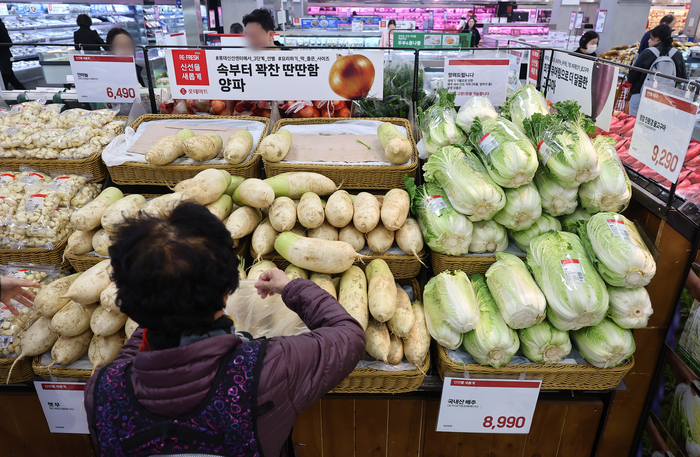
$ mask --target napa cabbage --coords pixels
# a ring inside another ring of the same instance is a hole
[[[511,237],[521,251],[526,252],[529,247],[531,240],[551,230],[560,231],[562,227],[559,220],[547,214],[542,214],[528,229],[524,230],[510,232]]]
[[[489,220],[506,205],[505,192],[491,179],[483,164],[469,148],[463,147],[448,146],[440,149],[430,157],[423,167],[425,180],[429,182],[437,183],[442,187],[453,206],[457,211],[467,216],[470,221]]]
[[[499,252],[496,256],[497,261],[487,269],[486,276],[488,286],[504,319],[512,329],[526,328],[543,321],[546,316],[546,302],[545,297],[521,259],[511,254]]]
[[[480,318],[476,328],[463,336],[463,347],[479,364],[488,365],[498,368],[508,363],[519,348],[519,341],[517,333],[506,324],[488,288],[484,275],[475,273],[471,278],[480,314]]]
[[[605,281],[612,286],[633,288],[646,286],[654,276],[656,271],[656,262],[640,235],[634,223],[620,214],[609,212],[594,214],[585,224],[579,223],[578,232],[589,255],[593,259],[598,271]]]
[[[531,85],[525,85],[508,99],[504,105],[504,111],[514,124],[523,131],[523,123],[525,119],[529,119],[535,114],[548,115],[549,111],[546,100],[541,92]]]
[[[445,146],[456,144],[465,144],[468,138],[456,123],[456,118],[457,114],[454,108],[454,101],[456,94],[449,94],[446,88],[439,91],[439,98],[437,103],[424,111],[418,107],[417,124],[423,136],[425,148],[429,154],[433,154],[439,149]]]
[[[454,331],[447,324],[438,304],[436,290],[436,281],[433,277],[425,286],[423,297],[424,303],[424,311],[427,329],[433,339],[439,344],[445,348],[455,350],[462,344],[462,334]]]
[[[469,252],[473,253],[496,252],[505,250],[508,246],[508,239],[507,230],[501,225],[491,220],[489,221],[479,221],[473,223],[473,229],[471,243],[469,247]]]
[[[599,368],[610,368],[618,366],[631,357],[636,348],[635,342],[632,333],[629,329],[623,329],[611,320],[606,318],[599,323],[595,325],[583,328],[572,332],[571,336],[577,346],[580,353],[590,364]]]
[[[700,395],[697,393],[700,388],[700,382],[696,379],[692,380],[693,385],[686,383],[679,383],[676,387],[674,395],[671,413],[668,423],[670,431],[675,437],[685,439],[685,451],[689,457],[696,457],[700,456]]]
[[[621,212],[626,209],[631,199],[631,183],[614,147],[615,141],[607,136],[599,135],[593,142],[600,166],[600,175],[591,181],[581,184],[579,191],[579,196],[582,208],[592,214],[603,211]]]
[[[591,215],[585,211],[579,206],[573,213],[560,217],[559,219],[562,225],[563,230],[569,232],[573,233],[577,233],[577,227],[579,222],[585,222],[591,219]]]
[[[473,329],[479,321],[479,311],[473,287],[469,279],[465,273],[459,270],[452,272],[443,272],[431,279],[435,284],[435,296],[440,310],[448,326],[454,331],[460,333],[465,333]]]
[[[521,349],[523,353],[527,358],[536,363],[540,363],[549,364],[558,362],[572,351],[572,347],[568,332],[559,330],[550,324],[547,319],[542,322],[525,329],[518,330],[521,344]]]
[[[498,185],[508,188],[515,188],[531,182],[538,167],[537,153],[529,139],[511,122],[505,119],[476,119],[473,123],[469,139],[476,150],[480,152],[480,156],[490,176]]]
[[[622,328],[643,328],[647,326],[649,317],[653,314],[653,310],[650,298],[647,291],[644,287],[632,288],[624,288],[608,286],[609,300],[609,309],[608,314],[611,319]]]
[[[469,132],[476,118],[483,120],[489,118],[494,119],[497,117],[497,113],[492,103],[487,97],[480,96],[476,96],[469,99],[460,109],[457,114],[456,121],[457,125],[465,132]]]
[[[568,232],[558,232],[550,231],[533,239],[528,250],[527,263],[547,300],[548,306],[547,314],[550,322],[560,331],[574,330],[600,322],[604,317],[608,309],[609,296],[605,284],[589,258],[578,236]]]
[[[534,181],[541,198],[543,211],[552,216],[557,217],[573,213],[576,209],[578,202],[578,189],[563,187],[555,181],[551,179],[546,171],[539,169],[535,176]]]
[[[541,216],[542,212],[541,199],[536,187],[532,182],[514,189],[508,189],[505,191],[506,199],[506,204],[503,209],[493,216],[493,220],[499,223],[505,227],[512,230],[524,230],[528,228]]]
[[[457,256],[468,253],[473,231],[472,223],[463,215],[454,209],[442,188],[436,184],[430,182],[420,186],[415,185],[413,178],[406,178],[406,188],[411,197],[413,214],[416,215],[424,240],[432,251],[448,255]]]

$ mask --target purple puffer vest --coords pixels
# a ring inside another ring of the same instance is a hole
[[[211,390],[201,405],[190,414],[176,418],[160,416],[147,411],[136,399],[131,382],[131,362],[110,365],[101,371],[95,387],[94,400],[94,424],[97,434],[100,456],[129,457],[149,457],[155,455],[182,454],[202,454],[234,457],[260,457],[262,453],[256,428],[257,403],[257,390],[265,347],[267,340],[255,340],[239,345],[222,360]]]

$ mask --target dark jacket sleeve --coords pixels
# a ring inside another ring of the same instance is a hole
[[[677,51],[672,58],[676,65],[676,77],[684,79],[687,79],[687,73],[684,59],[681,51]]]
[[[109,51],[108,47],[105,43],[103,39],[101,38],[96,30],[93,30],[94,36],[94,44],[99,45],[95,46],[95,50],[99,51],[100,50],[99,46],[100,46],[106,51]]]
[[[644,50],[648,48],[648,43],[650,36],[650,31],[647,31],[643,36],[640,42],[639,51],[638,49],[638,54],[641,54]]]
[[[4,22],[0,21],[0,43],[11,44],[12,44],[12,41]]]
[[[94,422],[91,419],[93,412],[93,405],[95,382],[97,381],[99,370],[94,375],[90,377],[86,383],[84,394],[84,403],[86,415],[88,422],[89,430],[93,443],[97,443],[96,432],[93,427]],[[134,358],[138,352],[142,341],[142,334],[143,330],[139,327],[132,335],[132,336],[122,348],[118,356],[114,361],[116,363],[124,362]]]
[[[630,92],[633,94],[640,92],[647,74],[634,70],[630,70],[627,77],[628,80],[633,86]],[[638,56],[634,66],[648,70],[656,59],[655,53],[647,49]]]
[[[296,279],[286,286],[282,295],[283,300],[292,311],[296,312],[311,331],[297,336],[273,338],[270,343],[280,344],[283,350],[289,391],[288,395],[297,414],[301,413],[344,379],[354,369],[364,353],[365,347],[365,333],[361,325],[328,293],[309,280]]]
[[[476,47],[479,45],[481,38],[479,31],[475,28],[473,30],[472,47]]]

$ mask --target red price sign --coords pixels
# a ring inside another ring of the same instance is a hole
[[[678,155],[674,154],[669,151],[665,149],[661,149],[658,145],[654,145],[651,158],[654,163],[658,166],[662,167],[671,172],[675,172],[678,164],[679,159]]]
[[[496,428],[514,428],[519,429],[524,427],[526,422],[525,417],[521,416],[518,417],[510,416],[509,417],[501,416],[495,419],[491,416],[485,416],[483,423],[483,428],[492,430]]]
[[[116,89],[107,86],[106,91],[107,96],[112,99],[132,99],[136,98],[136,92],[134,88],[116,88]]]

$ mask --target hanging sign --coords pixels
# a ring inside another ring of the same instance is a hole
[[[494,59],[446,59],[445,72],[446,86],[449,92],[456,92],[455,106],[460,106],[473,96],[483,96],[488,98],[495,107],[504,103],[506,99],[510,64],[510,60],[506,58]]]
[[[591,117],[597,126],[605,131],[609,130],[614,105],[618,74],[618,68],[598,62],[562,53],[555,52],[552,60],[551,71],[549,71],[551,51],[544,51],[542,78],[542,87],[546,87],[546,98],[552,103],[569,100],[576,100],[581,107],[581,112]]]
[[[529,53],[528,67],[527,80],[527,84],[537,86],[539,71],[539,61],[541,54],[540,50],[531,49]]]
[[[200,98],[230,100],[311,100],[358,99],[362,98],[382,100],[383,96],[383,77],[384,53],[380,51],[342,51],[300,50],[278,51],[274,50],[230,49],[196,50],[173,49],[165,55],[173,96],[184,98]]]
[[[515,434],[525,434],[529,433],[540,390],[541,380],[485,380],[454,378],[445,377],[437,424],[437,432],[482,433]]]
[[[51,432],[56,433],[89,434],[87,419],[83,403],[85,383],[65,382],[58,383],[52,382],[34,381],[35,387],[41,405]]]
[[[393,47],[398,48],[403,47],[407,47],[419,49],[442,48],[454,48],[458,49],[471,47],[471,33],[446,33],[440,34],[412,33],[395,31],[393,34]]]
[[[578,12],[577,14],[575,26],[576,29],[580,29],[581,28],[583,23],[584,13],[582,12]]]
[[[359,32],[363,31],[363,22],[358,20],[356,20],[352,22],[352,31],[355,32]]]
[[[602,10],[598,9],[597,12],[595,28],[595,32],[598,33],[603,33],[605,20],[607,14],[607,10]]]
[[[70,64],[79,102],[126,103],[132,103],[136,98],[140,98],[138,80],[136,74],[136,68],[133,56],[121,56],[86,54],[70,54]]]
[[[688,149],[698,110],[698,104],[682,98],[662,92],[661,90],[644,87],[642,92],[637,119],[633,133],[629,150],[629,154],[665,178],[674,183],[677,181]]]
[[[574,10],[571,14],[569,25],[569,30],[573,32],[576,20],[577,13]]]

